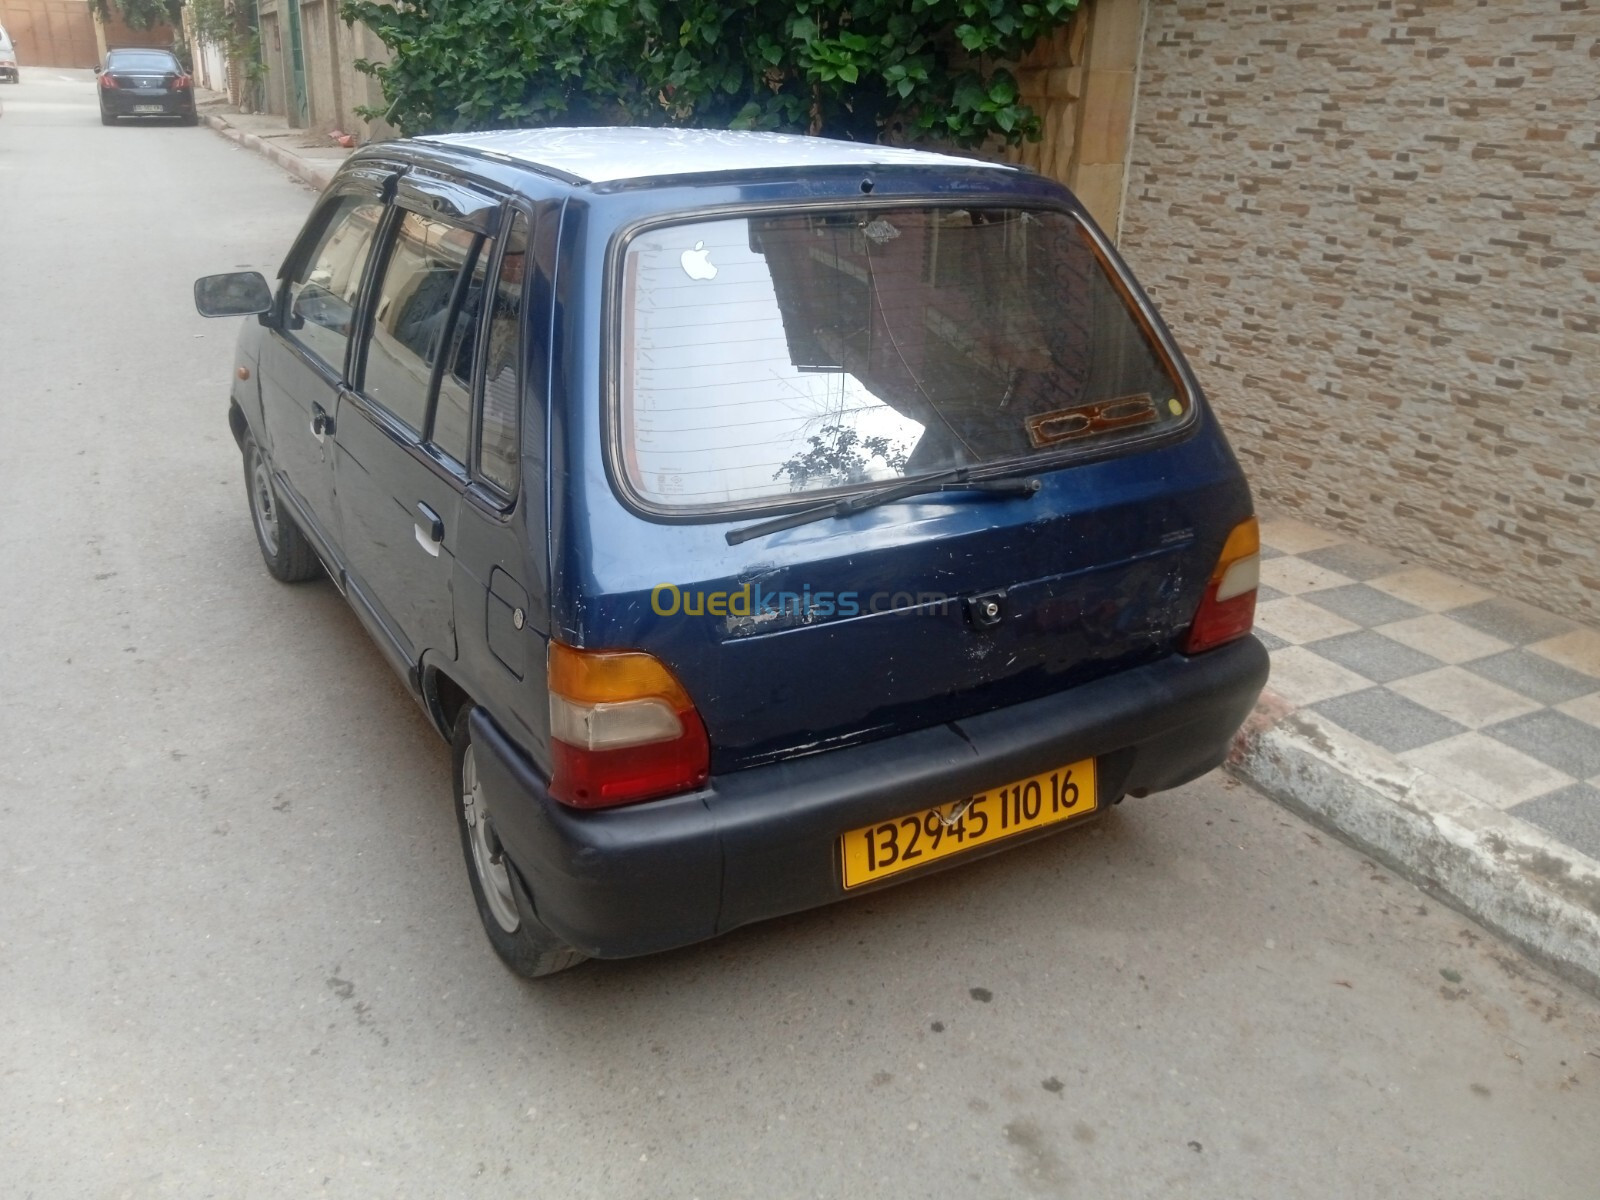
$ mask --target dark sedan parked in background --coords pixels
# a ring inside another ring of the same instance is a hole
[[[105,65],[98,69],[101,124],[112,125],[121,117],[178,117],[184,124],[193,125],[198,121],[191,77],[172,53],[166,51],[147,49],[113,49],[108,52]]]

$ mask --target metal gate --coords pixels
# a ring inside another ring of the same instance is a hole
[[[99,59],[94,23],[86,0],[0,0],[0,22],[14,42],[18,61],[21,66],[70,67],[84,68],[97,66]]]

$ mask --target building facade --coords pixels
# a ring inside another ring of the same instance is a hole
[[[261,104],[265,111],[283,116],[291,126],[323,134],[336,130],[360,134],[363,140],[388,135],[387,124],[363,120],[355,111],[359,106],[383,107],[382,91],[374,79],[354,69],[356,59],[385,60],[388,51],[365,25],[347,26],[340,17],[338,0],[260,0],[257,9],[265,74]]]

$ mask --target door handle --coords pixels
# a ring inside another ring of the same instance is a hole
[[[445,535],[444,525],[439,515],[426,504],[420,502],[416,505],[419,517],[414,526],[416,540],[423,550],[437,558]]]
[[[334,420],[319,403],[313,402],[311,406],[312,415],[310,425],[310,430],[313,436],[320,444],[326,435],[335,433],[335,427]]]

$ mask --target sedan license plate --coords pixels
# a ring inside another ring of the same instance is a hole
[[[841,838],[844,888],[850,889],[984,845],[1093,812],[1097,807],[1094,759],[1088,759],[955,802],[850,831]]]
[[[165,106],[157,104],[134,105],[132,111],[137,114],[150,114],[161,113],[165,111]]]

